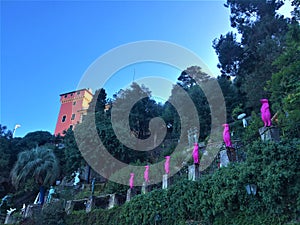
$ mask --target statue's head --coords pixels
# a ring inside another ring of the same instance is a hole
[[[268,99],[260,99],[260,102],[263,103],[268,103]]]
[[[148,169],[149,169],[149,165],[146,165],[145,168]]]
[[[133,177],[134,177],[134,173],[130,173],[130,176]]]
[[[198,146],[198,145],[197,141],[195,144],[194,142],[194,146]]]

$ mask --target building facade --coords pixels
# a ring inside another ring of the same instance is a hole
[[[66,131],[70,128],[72,129],[78,124],[82,122],[82,118],[87,112],[87,110],[91,101],[93,97],[92,91],[89,89],[82,89],[71,92],[60,94],[60,99],[61,105],[56,125],[55,132],[54,131],[55,136],[59,135],[64,136],[64,131]]]

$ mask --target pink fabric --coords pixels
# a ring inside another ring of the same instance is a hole
[[[146,168],[144,172],[144,178],[145,182],[149,182],[149,165],[146,165],[145,168]]]
[[[231,139],[230,138],[230,134],[229,125],[227,124],[223,124],[224,129],[223,132],[223,139],[225,143],[226,147],[232,147]]]
[[[262,120],[264,123],[264,127],[268,127],[272,125],[271,122],[271,115],[269,107],[268,99],[261,99],[260,101],[262,104],[260,111],[261,111],[261,116]]]
[[[199,164],[199,150],[198,143],[194,143],[193,155],[194,163],[195,164]]]
[[[130,177],[129,184],[130,188],[132,189],[134,185],[134,173],[130,173]]]
[[[164,167],[165,165],[165,173],[168,174],[169,174],[170,170],[169,169],[170,160],[170,156],[167,156],[165,157],[166,159]]]

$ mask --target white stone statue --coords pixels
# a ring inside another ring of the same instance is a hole
[[[11,209],[7,210],[7,215],[11,215],[16,209],[17,208],[9,208]]]
[[[240,120],[241,118],[242,120],[243,126],[244,128],[248,126],[247,120],[245,119],[246,115],[246,113],[242,113],[240,114],[239,114],[237,118]]]
[[[54,193],[55,195],[55,190],[53,186],[51,186],[47,197],[47,201],[45,202],[50,203],[51,202],[52,196]]]
[[[76,186],[80,181],[80,177],[79,179],[80,172],[76,171],[78,172],[75,172],[75,176],[73,185]]]

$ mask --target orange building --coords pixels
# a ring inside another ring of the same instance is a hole
[[[73,129],[76,125],[77,124],[82,122],[82,117],[86,114],[89,104],[91,101],[93,97],[93,95],[90,89],[82,89],[76,91],[65,93],[60,95],[60,100],[61,104],[60,111],[58,117],[54,134],[55,134],[56,137],[59,133],[62,137],[64,135],[62,131],[70,129],[71,128]]]

